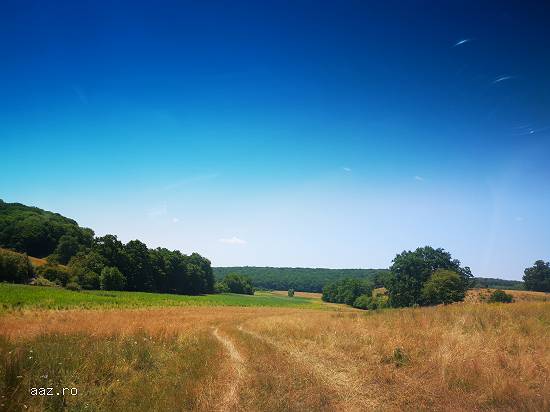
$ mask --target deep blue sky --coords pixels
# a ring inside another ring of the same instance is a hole
[[[205,254],[216,265],[248,265],[343,267],[387,267],[397,252],[428,244],[446,248],[478,275],[520,279],[523,269],[538,259],[550,260],[550,6],[543,3],[475,2],[249,2],[55,2],[3,1],[0,7],[0,198],[57,211],[95,229],[98,234],[115,233],[124,241],[137,237],[153,247],[162,246]]]

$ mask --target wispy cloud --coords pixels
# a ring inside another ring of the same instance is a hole
[[[514,77],[516,76],[505,75],[504,76],[500,76],[495,79],[492,83],[495,84],[500,83],[500,82],[512,79],[516,78]]]
[[[425,179],[423,177],[416,175],[414,176],[414,180],[419,181],[424,181]]]
[[[247,243],[246,241],[235,236],[234,236],[230,238],[223,238],[219,239],[220,244],[221,243],[233,245],[242,245]]]
[[[453,45],[453,47],[457,47],[463,45],[472,41],[474,39],[462,39],[460,40]]]
[[[176,217],[174,217],[173,219],[172,217],[172,222],[175,223],[181,222],[180,221],[180,219]]]
[[[343,167],[342,169],[346,172],[351,172],[352,170],[351,168],[347,167]]]

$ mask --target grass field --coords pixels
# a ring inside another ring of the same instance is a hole
[[[325,308],[330,307],[318,299],[301,297],[290,298],[266,292],[257,292],[256,295],[220,294],[192,296],[137,292],[107,291],[70,291],[65,289],[12,284],[0,283],[0,311],[8,311],[24,309],[64,309],[131,308],[185,306],[232,306],[257,307]]]
[[[0,411],[47,410],[106,411],[114,410],[287,411],[443,410],[544,411],[550,410],[550,301],[524,299],[511,304],[468,303],[435,307],[367,312],[355,310],[316,310],[320,308],[341,308],[323,305],[317,296],[306,298],[288,298],[264,292],[258,296],[215,295],[193,297],[160,295],[118,292],[106,297],[99,292],[72,292],[56,289],[0,285],[0,298],[25,295],[25,299],[45,293],[63,293],[51,299],[59,303],[21,304],[24,310],[8,309],[0,315]],[[52,387],[55,394],[63,388],[77,388],[78,395],[31,396],[30,389],[36,387]],[[56,310],[60,301],[65,308],[76,308],[84,302],[92,302],[90,309]],[[119,307],[110,303],[96,303],[104,298],[117,299]]]

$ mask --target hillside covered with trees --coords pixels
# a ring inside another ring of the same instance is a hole
[[[379,279],[388,274],[388,269],[337,269],[315,268],[255,267],[251,266],[245,266],[241,267],[214,267],[214,274],[217,280],[221,280],[229,274],[234,273],[247,276],[251,281],[254,287],[272,290],[284,290],[293,289],[298,291],[313,292],[322,292],[325,285],[342,279],[370,279],[376,284],[382,282]]]
[[[23,283],[33,276],[72,289],[97,289],[160,292],[187,294],[210,293],[214,291],[214,278],[210,261],[196,253],[189,255],[163,248],[149,249],[147,245],[139,240],[132,240],[126,243],[121,242],[114,234],[96,237],[91,229],[81,227],[73,220],[51,212],[17,203],[6,203],[0,200],[0,248],[9,249],[0,251],[0,280]],[[19,257],[8,250],[47,259],[47,264],[35,269],[29,269],[24,261],[26,257]],[[39,284],[47,284],[43,280]]]

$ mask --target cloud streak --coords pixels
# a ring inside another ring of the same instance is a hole
[[[508,80],[513,79],[516,77],[514,76],[504,75],[506,76],[500,76],[496,78],[493,82],[493,84],[495,84]]]
[[[460,40],[453,45],[453,47],[457,47],[463,45],[472,41],[472,39],[462,39]]]
[[[232,245],[243,245],[247,243],[246,241],[235,236],[234,236],[230,238],[221,238],[218,240],[220,243]]]

